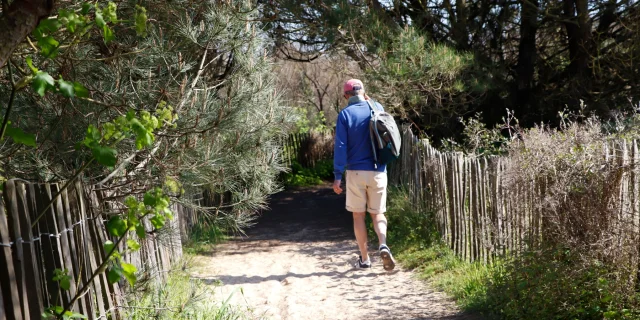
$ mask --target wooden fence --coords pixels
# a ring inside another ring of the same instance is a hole
[[[306,167],[314,167],[316,162],[321,160],[332,159],[333,155],[333,132],[320,132],[308,131],[310,132],[292,134],[283,142],[284,150],[284,156],[289,166],[295,161]]]
[[[510,182],[506,172],[511,160],[508,156],[473,157],[458,153],[443,153],[433,148],[426,139],[418,139],[408,127],[403,127],[403,141],[401,158],[389,166],[389,180],[391,185],[401,185],[407,187],[414,206],[421,211],[434,213],[437,227],[443,239],[458,256],[465,260],[490,262],[497,256],[510,252],[517,252],[527,247],[532,240],[544,241],[545,222],[548,216],[545,211],[546,184],[533,182],[516,184]],[[623,169],[618,177],[611,182],[612,201],[606,204],[609,208],[595,228],[612,228],[617,224],[617,229],[611,231],[613,248],[627,245],[630,249],[626,251],[625,259],[631,259],[632,265],[637,265],[640,248],[638,241],[640,234],[640,176],[636,167],[640,160],[637,142],[617,141],[603,147],[604,152],[602,158]]]
[[[104,199],[104,193],[92,190],[78,182],[63,190],[48,210],[44,210],[61,188],[61,184],[45,184],[27,183],[17,180],[5,182],[0,204],[0,320],[40,319],[44,309],[54,305],[65,306],[81,287],[88,288],[73,306],[73,311],[87,315],[89,319],[121,319],[123,315],[122,308],[126,303],[120,283],[109,284],[104,272],[90,283],[86,281],[104,260],[105,254],[103,244],[109,238],[104,225],[104,208],[109,202]],[[136,266],[142,275],[152,280],[164,280],[170,267],[182,254],[178,219],[168,223],[169,232],[148,235],[146,239],[139,241],[141,248],[124,256],[124,260]],[[61,290],[57,282],[52,281],[55,269],[68,270],[71,277],[70,290]],[[127,241],[123,241],[119,251],[124,252]],[[37,220],[37,214],[44,212],[43,219]],[[174,210],[178,216],[184,210]],[[32,221],[38,221],[32,227]]]

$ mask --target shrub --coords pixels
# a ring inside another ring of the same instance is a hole
[[[333,162],[330,160],[317,161],[315,166],[310,168],[303,167],[302,165],[295,161],[292,164],[290,172],[283,175],[282,180],[286,186],[310,186],[322,184],[323,181],[333,179]]]
[[[595,260],[589,263],[580,262],[582,253],[563,248],[548,248],[538,251],[529,251],[511,259],[494,269],[487,281],[486,300],[480,305],[472,306],[493,317],[503,319],[636,319],[640,316],[637,299],[634,295],[630,296],[619,290],[614,268]]]
[[[638,253],[637,248],[638,234],[635,230],[634,216],[628,208],[634,190],[625,190],[625,180],[638,173],[634,165],[623,162],[621,148],[625,142],[605,132],[597,118],[590,118],[581,123],[569,121],[564,123],[562,130],[550,129],[542,126],[519,132],[520,140],[510,144],[505,189],[518,185],[536,185],[541,189],[542,199],[536,205],[541,214],[541,238],[529,238],[527,251],[534,252],[534,256],[560,265],[535,264],[531,256],[524,255],[520,258],[525,266],[535,266],[543,277],[535,279],[543,282],[545,277],[560,274],[558,286],[551,286],[545,289],[548,293],[557,292],[558,296],[572,297],[571,284],[580,284],[590,291],[605,290],[596,286],[599,278],[606,280],[606,290],[624,305],[624,301],[633,301],[637,291]],[[584,310],[596,307],[604,311],[604,306],[592,303],[589,297],[579,294],[575,301],[581,301]],[[564,250],[570,252],[561,258],[556,254]],[[592,312],[584,316],[590,317]]]

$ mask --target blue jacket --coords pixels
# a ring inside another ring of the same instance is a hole
[[[341,180],[345,169],[352,170],[376,171],[381,172],[386,171],[386,165],[375,165],[369,131],[369,126],[371,115],[371,111],[368,104],[362,96],[355,96],[350,98],[347,107],[340,112],[337,119],[334,150],[334,175],[336,180]],[[376,103],[378,108],[383,108],[380,104]]]

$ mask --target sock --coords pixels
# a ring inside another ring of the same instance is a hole
[[[379,248],[380,249],[384,248],[383,247],[388,249],[388,246],[386,244],[385,242],[385,244],[381,244]]]

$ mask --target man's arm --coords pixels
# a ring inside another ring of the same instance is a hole
[[[341,112],[338,117],[336,125],[336,130],[334,146],[334,191],[339,194],[342,190],[340,187],[340,183],[347,161],[347,140],[348,142],[346,119],[343,112]]]

